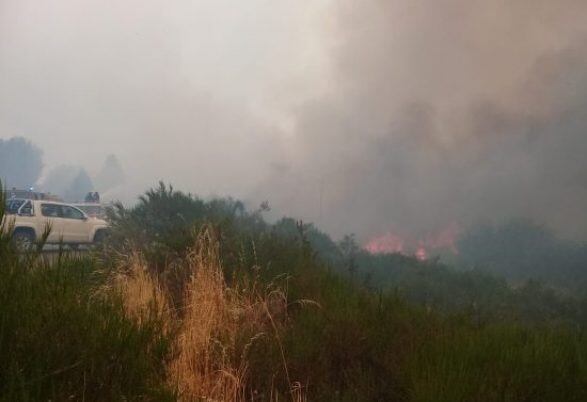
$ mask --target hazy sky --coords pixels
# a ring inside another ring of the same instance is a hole
[[[455,222],[465,225],[480,220],[527,216],[549,224],[569,235],[587,237],[587,112],[587,3],[583,0],[331,0],[225,0],[195,1],[131,0],[112,2],[93,0],[0,0],[0,137],[25,136],[42,148],[47,168],[63,163],[82,165],[95,172],[108,154],[117,154],[128,174],[128,193],[137,193],[161,179],[202,195],[231,194],[254,203],[267,198],[276,211],[312,220],[335,235],[356,231],[362,238],[391,230],[416,234],[440,229]]]
[[[298,1],[229,0],[199,1],[126,1],[116,2],[67,0],[38,2],[0,0],[0,128],[2,136],[21,135],[28,137],[44,149],[47,166],[65,162],[98,166],[107,154],[114,152],[120,156],[129,172],[144,185],[163,178],[194,190],[243,193],[263,172],[268,162],[276,158],[284,136],[283,125],[288,123],[285,107],[312,95],[320,84],[322,50],[314,30],[322,24],[315,20],[324,3],[319,1],[311,6],[300,7]]]

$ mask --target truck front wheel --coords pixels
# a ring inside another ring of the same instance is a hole
[[[20,250],[29,250],[33,248],[36,239],[35,235],[33,231],[28,229],[22,229],[16,228],[13,234],[12,240],[16,247]]]
[[[99,244],[103,243],[107,235],[106,230],[99,230],[95,233],[93,241],[94,244]]]

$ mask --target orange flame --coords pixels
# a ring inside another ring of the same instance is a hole
[[[420,260],[428,260],[430,251],[437,250],[449,250],[455,254],[459,254],[456,243],[460,232],[460,228],[458,224],[452,223],[439,232],[428,234],[421,239],[416,240],[404,238],[396,233],[389,232],[371,239],[365,244],[364,249],[373,254],[396,253],[400,253],[406,255],[413,255]]]
[[[381,236],[372,239],[363,247],[368,251],[373,254],[386,253],[403,253],[405,241],[399,236],[392,233],[388,233]]]

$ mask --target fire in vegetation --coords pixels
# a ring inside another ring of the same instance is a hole
[[[432,253],[440,251],[448,251],[454,254],[458,254],[456,243],[461,230],[459,224],[453,223],[441,231],[429,233],[419,238],[403,236],[390,231],[382,235],[376,236],[367,241],[363,249],[373,254],[380,254],[397,253],[407,255],[412,255],[421,260],[427,260]]]

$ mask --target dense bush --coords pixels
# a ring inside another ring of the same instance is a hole
[[[481,225],[472,227],[462,235],[459,241],[460,263],[467,267],[475,267],[504,277],[514,282],[525,281],[529,279],[540,280],[566,291],[583,296],[587,296],[585,292],[587,285],[587,245],[559,238],[547,228],[524,219],[516,219],[499,225]]]
[[[179,207],[171,209],[170,216],[151,217],[162,222],[173,222],[174,216],[191,216],[188,211],[183,212],[179,204],[196,203],[199,213],[190,220],[169,224],[183,227],[185,245],[193,244],[193,235],[204,222],[212,222],[219,231],[226,278],[235,285],[252,281],[253,277],[268,283],[285,275],[290,306],[290,323],[283,340],[288,372],[284,372],[279,349],[274,343],[257,346],[251,353],[252,389],[263,395],[274,385],[286,395],[291,378],[301,382],[311,400],[424,400],[435,392],[440,400],[460,395],[461,400],[481,398],[486,387],[510,382],[510,387],[501,389],[510,400],[524,400],[540,392],[546,395],[555,395],[557,387],[568,387],[569,395],[576,395],[586,368],[582,362],[585,350],[577,348],[582,335],[567,329],[583,322],[581,306],[575,300],[564,298],[534,280],[514,289],[503,279],[478,271],[457,271],[435,260],[422,262],[414,258],[396,254],[373,256],[361,250],[350,236],[338,244],[311,225],[285,218],[271,225],[264,222],[259,211],[249,213],[230,200],[206,202],[160,187],[156,192],[172,200]],[[479,381],[464,391],[436,389],[434,384],[450,377],[454,368],[442,370],[452,365],[471,366],[470,372],[487,370],[487,382]],[[530,345],[517,352],[520,364],[509,361],[500,364],[507,368],[491,376],[492,363],[474,358],[476,349],[490,359],[485,340],[495,337],[494,347],[498,357],[518,349],[519,341],[529,335]],[[523,376],[509,378],[512,370],[530,376],[550,359],[560,359],[560,365],[543,369],[558,376],[528,387]],[[129,216],[156,206],[160,198],[152,192],[145,197],[134,210],[123,212]],[[458,349],[462,339],[470,339],[471,349],[452,356],[452,349]],[[550,347],[551,334],[561,334],[560,343]],[[577,352],[575,357],[560,353],[559,347]],[[172,251],[178,255],[187,254],[187,249],[176,248]],[[295,301],[312,300],[305,308]],[[431,371],[436,372],[431,378],[421,375]],[[421,350],[428,350],[430,358],[423,357]],[[122,220],[118,222],[121,229],[128,227]],[[535,366],[525,366],[529,360]]]
[[[195,234],[204,223],[211,222],[220,233],[222,256],[229,280],[236,274],[249,271],[251,267],[262,267],[259,273],[268,281],[280,274],[297,272],[301,264],[312,265],[313,269],[334,272],[348,279],[357,286],[376,292],[392,292],[411,302],[442,312],[466,312],[483,321],[495,319],[536,323],[553,322],[587,324],[587,297],[555,291],[539,273],[556,271],[559,266],[569,267],[569,261],[574,261],[572,271],[579,275],[584,271],[577,249],[560,248],[558,241],[547,230],[524,221],[516,221],[502,230],[505,234],[490,241],[486,235],[466,234],[461,242],[463,262],[472,258],[475,242],[480,242],[477,253],[484,253],[482,246],[489,254],[481,256],[489,268],[500,254],[503,261],[501,269],[511,266],[523,273],[513,287],[497,269],[484,269],[476,263],[456,270],[435,259],[420,261],[413,257],[396,254],[373,255],[361,249],[351,235],[337,243],[312,225],[285,218],[273,224],[266,223],[261,216],[262,210],[247,212],[240,202],[229,199],[204,201],[161,184],[158,188],[148,191],[134,208],[127,210],[119,206],[112,215],[113,229],[113,245],[118,249],[126,244],[132,249],[139,248],[160,271],[170,266],[174,258],[180,258],[193,243]],[[497,247],[497,238],[509,247],[509,252],[488,251]],[[298,249],[302,250],[312,260],[301,263]],[[552,261],[553,249],[558,250],[557,259]],[[526,260],[518,260],[525,249]]]
[[[178,191],[161,183],[140,197],[138,203],[131,209],[126,209],[119,203],[109,210],[108,214],[112,227],[110,243],[116,250],[139,250],[161,270],[175,258],[180,257],[194,244],[199,229],[205,224],[214,224],[220,231],[224,245],[231,245],[227,249],[234,254],[238,246],[236,242],[242,243],[240,237],[245,237],[249,232],[261,232],[266,226],[258,213],[247,213],[242,203],[231,199],[215,199],[206,202],[194,196]],[[225,258],[237,258],[224,254]]]
[[[12,246],[8,220],[2,222],[0,230],[0,400],[11,401],[64,400],[104,400],[171,399],[173,395],[163,383],[166,357],[168,353],[168,341],[161,331],[159,322],[154,319],[139,325],[126,317],[120,296],[106,285],[105,277],[97,270],[97,262],[92,258],[73,259],[58,255],[48,260],[35,251],[22,254]],[[0,222],[4,212],[0,207]],[[0,205],[4,206],[4,200],[0,199]]]
[[[205,395],[180,395],[183,400],[225,395],[207,381],[218,377],[234,386],[245,400],[263,400],[358,401],[584,401],[587,388],[587,352],[584,328],[585,306],[564,297],[534,280],[512,289],[505,280],[475,271],[459,272],[434,260],[425,262],[401,255],[372,256],[360,250],[351,235],[338,244],[312,226],[287,218],[270,225],[261,218],[261,211],[247,212],[237,200],[204,201],[162,186],[147,192],[131,210],[119,206],[111,213],[112,235],[97,259],[40,264],[37,257],[16,256],[5,235],[0,243],[4,265],[0,269],[0,324],[1,390],[4,400],[70,399],[121,400],[178,398],[168,378],[170,363],[185,355],[184,364],[172,372],[195,389],[212,391]],[[137,320],[128,314],[128,304],[144,302],[144,283],[155,289],[148,294],[170,294],[171,312],[159,308]],[[104,285],[112,275],[128,275],[122,263],[134,255],[136,279],[125,293]],[[197,281],[203,277],[201,254],[213,257],[212,287]],[[189,374],[193,356],[214,356],[222,361],[200,362],[200,371]],[[196,242],[202,227],[216,235],[206,250]],[[175,324],[181,333],[197,334],[202,344],[192,345],[174,331]]]
[[[139,326],[125,316],[121,301],[113,294],[104,295],[96,294],[99,283],[91,260],[72,261],[54,264],[50,266],[9,264],[4,259],[0,272],[0,354],[2,361],[0,368],[0,394],[3,400],[113,400],[160,396],[166,391],[161,383],[168,342],[159,330],[157,321]]]

